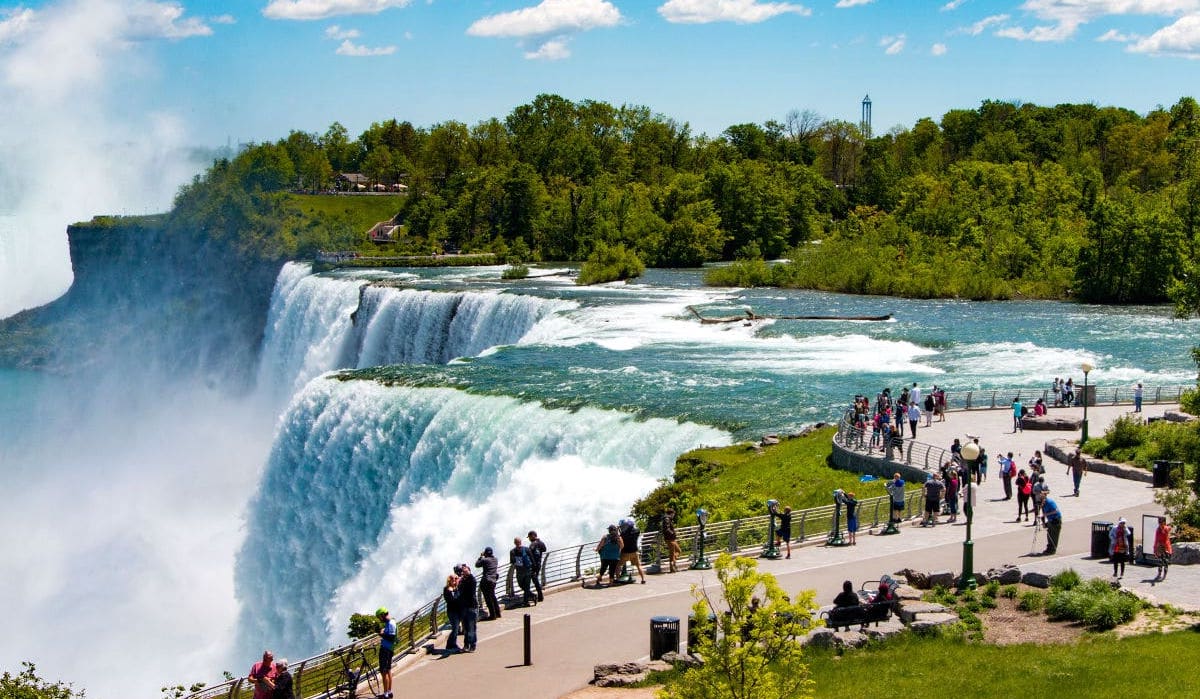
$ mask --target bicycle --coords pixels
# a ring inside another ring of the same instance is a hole
[[[371,662],[363,648],[355,647],[336,654],[341,666],[340,670],[327,674],[325,692],[321,695],[322,699],[353,699],[358,696],[360,688],[366,688],[368,697],[374,697],[384,694],[376,663]]]

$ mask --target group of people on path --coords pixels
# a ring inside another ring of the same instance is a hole
[[[925,417],[925,426],[929,427],[935,414],[940,422],[945,420],[945,391],[935,385],[928,393],[924,393],[916,381],[910,386],[903,387],[897,397],[893,398],[890,386],[877,393],[873,406],[868,397],[861,395],[855,396],[853,422],[863,436],[870,430],[871,437],[868,451],[881,450],[887,452],[889,459],[894,449],[902,448],[907,422],[909,438],[915,438],[921,418]]]
[[[607,573],[610,585],[616,585],[620,567],[633,563],[636,568],[641,584],[646,584],[646,577],[641,565],[640,550],[640,533],[633,518],[622,518],[618,525],[610,524],[595,548],[600,557],[601,566],[592,587],[599,588],[602,580]],[[676,563],[679,551],[674,525],[674,510],[667,510],[663,527],[664,539],[668,544],[670,572],[676,572]],[[667,538],[667,528],[670,528],[670,539]]]

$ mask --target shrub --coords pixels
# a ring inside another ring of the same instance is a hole
[[[576,281],[577,285],[588,285],[639,277],[644,271],[644,265],[634,252],[626,249],[624,245],[609,246],[602,242],[598,242],[593,252],[582,266]]]
[[[507,280],[523,279],[528,277],[529,273],[529,268],[523,264],[513,264],[502,271],[502,279]]]
[[[1081,578],[1077,572],[1070,568],[1054,576],[1050,580],[1051,590],[1071,590],[1078,586],[1081,582]]]
[[[1120,591],[1114,593],[1098,599],[1087,612],[1083,620],[1089,627],[1095,630],[1108,630],[1132,620],[1141,608],[1142,604],[1140,600],[1133,595]]]
[[[1145,440],[1146,428],[1139,420],[1128,416],[1121,416],[1113,423],[1105,434],[1105,439],[1111,449],[1118,449],[1138,446]]]
[[[1183,392],[1180,398],[1180,405],[1182,411],[1192,415],[1200,415],[1200,389],[1194,389]]]
[[[996,598],[994,596],[990,596],[984,595],[979,602],[980,606],[985,609],[995,609],[997,606]]]
[[[1045,606],[1045,594],[1035,591],[1028,591],[1020,595],[1018,606],[1020,610],[1028,612],[1038,612]]]
[[[981,591],[984,598],[988,598],[994,600],[1000,592],[1000,582],[997,580],[990,580]]]
[[[1053,620],[1068,620],[1081,622],[1095,630],[1107,630],[1131,620],[1141,608],[1142,602],[1134,596],[1114,588],[1106,580],[1094,579],[1068,590],[1059,590],[1052,593],[1046,606],[1047,616]]]
[[[1017,596],[1018,590],[1016,585],[1005,585],[1001,590],[1001,596],[1007,599],[1015,599]]]

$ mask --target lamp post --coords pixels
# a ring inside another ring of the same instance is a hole
[[[696,514],[699,525],[699,545],[697,558],[690,568],[704,570],[709,569],[713,566],[705,557],[704,551],[705,533],[705,528],[709,518],[709,514],[707,510],[700,508],[696,510]]]
[[[766,503],[769,515],[768,543],[762,552],[761,557],[769,559],[779,559],[781,555],[776,545],[776,533],[775,520],[778,502],[773,499],[768,499]]]
[[[966,538],[963,544],[962,576],[959,582],[959,590],[974,590],[977,586],[973,569],[973,545],[972,536],[973,510],[973,489],[970,474],[974,469],[975,463],[980,455],[980,446],[972,441],[962,446],[960,454],[968,468],[968,476],[964,493],[964,512],[966,516]]]
[[[1080,367],[1084,374],[1084,387],[1082,399],[1084,409],[1083,413],[1081,437],[1081,447],[1088,439],[1088,424],[1087,411],[1089,399],[1088,380],[1088,375],[1090,371],[1094,369],[1093,365],[1085,361]]]

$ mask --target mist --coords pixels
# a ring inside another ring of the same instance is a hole
[[[66,233],[67,225],[101,214],[144,214],[168,210],[179,187],[204,165],[189,154],[186,124],[167,109],[135,113],[141,82],[160,79],[148,46],[155,40],[179,40],[212,32],[202,22],[181,18],[178,5],[142,0],[67,0],[36,9],[0,9],[0,149],[0,318],[54,300],[69,288],[72,278]]]

